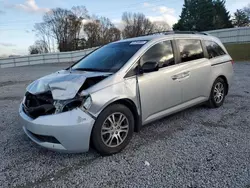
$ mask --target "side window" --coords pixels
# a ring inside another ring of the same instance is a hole
[[[165,41],[157,44],[150,48],[141,58],[141,65],[145,63],[146,62],[158,62],[159,64],[159,68],[170,66],[175,64],[174,54],[173,52],[172,45],[171,41]]]
[[[226,54],[224,50],[215,42],[211,41],[205,41],[205,44],[208,52],[209,58],[209,59],[223,55],[225,55]]]
[[[201,43],[201,41],[196,39],[178,39],[177,42],[179,46],[180,52],[181,62],[185,62],[195,60],[197,59],[204,58],[204,55]]]

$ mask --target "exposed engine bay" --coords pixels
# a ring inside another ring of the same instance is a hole
[[[44,77],[37,80],[32,83],[27,87],[27,91],[24,98],[23,104],[23,108],[27,115],[34,119],[40,116],[60,113],[72,110],[72,109],[83,106],[84,108],[86,102],[89,103],[91,102],[91,97],[83,91],[98,83],[104,79],[111,75],[111,73],[91,72],[84,72],[63,70]]]

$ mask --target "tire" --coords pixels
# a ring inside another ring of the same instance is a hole
[[[216,79],[211,90],[209,101],[207,103],[210,108],[217,108],[223,105],[227,91],[227,87],[226,83],[223,79],[219,77],[219,78]]]
[[[111,155],[119,152],[127,146],[132,137],[134,130],[134,117],[130,109],[125,106],[121,104],[113,104],[104,109],[98,117],[95,123],[92,131],[91,140],[94,147],[97,151],[99,153],[104,156],[107,155]]]

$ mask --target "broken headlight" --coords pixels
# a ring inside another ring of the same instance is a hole
[[[86,109],[88,110],[91,106],[92,104],[92,99],[90,95],[88,95],[85,99],[82,106]]]
[[[82,102],[81,100],[77,99],[72,99],[70,100],[59,100],[54,102],[55,109],[56,107],[55,114],[57,114],[63,112],[69,111],[74,109],[80,106]]]
[[[70,111],[78,107],[84,109],[84,110],[88,110],[92,104],[92,100],[90,95],[82,97],[81,97],[68,100],[58,100],[54,102],[54,105],[56,109],[55,112],[56,115],[58,113]]]

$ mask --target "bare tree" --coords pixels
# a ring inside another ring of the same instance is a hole
[[[72,15],[70,15],[71,30],[70,34],[74,37],[71,39],[73,42],[72,46],[73,45],[75,50],[79,48],[79,40],[82,41],[81,37],[80,39],[80,34],[84,27],[83,20],[90,19],[90,17],[87,10],[85,6],[75,6],[71,8]]]
[[[51,35],[56,39],[57,43],[59,46],[59,50],[61,51],[63,47],[60,45],[65,44],[65,43],[67,39],[68,25],[68,16],[69,16],[71,12],[68,10],[63,9],[59,8],[55,8],[57,9],[53,9],[49,12],[44,15],[43,20],[45,21],[40,25],[46,25],[49,29]]]
[[[73,14],[74,15],[78,18],[87,19],[91,18],[90,17],[88,11],[85,6],[73,6],[71,10],[71,11]]]
[[[117,40],[120,40],[121,36],[121,34],[120,30],[116,28],[112,22],[111,22],[109,18],[104,17],[100,17],[97,21],[99,23],[100,27],[100,35],[101,43],[99,44],[103,45]]]
[[[109,28],[107,32],[106,37],[107,38],[106,43],[108,43],[120,40],[121,38],[121,32],[118,28],[114,27],[110,27],[112,28]]]
[[[48,52],[52,52],[53,46],[53,38],[51,34],[50,28],[47,26],[50,26],[46,23],[37,23],[37,25],[36,23],[34,27],[35,29],[37,37],[38,35],[39,40],[44,41],[42,42],[47,44],[46,45],[48,48]]]
[[[161,21],[156,21],[154,22],[153,23],[154,26],[153,29],[154,27],[153,31],[156,32],[168,31],[172,29],[167,22]]]
[[[87,39],[87,46],[89,47],[93,47],[103,45],[120,39],[121,38],[121,34],[120,30],[116,28],[112,22],[107,18],[106,17],[102,17],[98,18],[99,17],[94,17],[94,20],[84,26],[84,31],[86,35]]]
[[[121,39],[121,33],[108,18],[104,17],[100,17],[94,16],[90,17],[87,10],[84,6],[78,6],[74,7],[70,10],[59,8],[53,9],[49,12],[45,13],[43,18],[43,22],[35,25],[35,30],[40,40],[47,44],[49,53],[51,51],[51,47],[54,39],[58,46],[59,51],[67,51],[78,50],[87,47],[91,47],[103,45],[110,42]]]
[[[29,49],[30,54],[38,54],[47,53],[49,52],[48,48],[47,43],[42,40],[37,40],[39,41],[36,41],[34,45],[30,46]]]
[[[154,24],[147,18],[146,18],[144,14],[140,13],[132,13],[124,12],[122,16],[122,20],[124,24],[124,29],[122,33],[123,37],[126,38],[135,37],[148,34],[153,32],[154,30]]]
[[[57,42],[59,51],[67,51],[76,50],[78,42],[77,41],[79,38],[80,32],[82,29],[83,25],[82,21],[89,18],[88,13],[85,7],[83,6],[76,6],[78,7],[74,7],[70,10],[59,8],[53,9],[49,12],[46,13],[43,18],[43,22],[38,24],[36,24],[35,28],[38,34],[44,41],[48,43],[49,42],[51,41],[47,39],[53,37]]]
[[[111,23],[110,19],[109,19],[105,17],[99,17],[101,18],[97,19],[97,23],[99,23],[100,31],[100,37],[101,41],[100,43],[101,45],[105,44],[109,42],[109,29],[115,26]]]
[[[84,31],[86,35],[87,40],[86,42],[86,46],[89,47],[94,47],[99,46],[100,42],[100,27],[99,23],[98,23],[94,21],[93,22],[87,23],[84,27]]]

